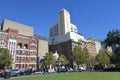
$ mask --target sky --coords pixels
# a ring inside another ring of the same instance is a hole
[[[71,16],[71,22],[77,26],[78,30],[79,33],[83,34],[83,35],[86,39],[90,37],[93,37],[94,39],[101,40],[105,39],[107,35],[108,31],[110,31],[114,29],[120,29],[120,0],[0,0],[0,23],[2,23],[3,19],[7,19],[24,24],[30,26],[34,27],[34,33],[38,35],[43,35],[41,36],[49,37],[49,30],[52,25],[58,22],[58,14],[60,10],[64,8],[69,11],[69,12]]]

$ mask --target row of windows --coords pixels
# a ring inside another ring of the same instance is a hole
[[[23,44],[22,46],[22,43],[18,43],[17,48],[20,48],[18,49],[22,48]],[[24,44],[24,49],[28,49],[28,44]]]
[[[29,64],[31,65],[23,64],[16,64],[16,66],[15,64],[16,68],[29,68],[27,67],[31,68],[29,67],[35,68],[35,64]]]
[[[11,53],[15,53],[16,42],[12,41],[9,41],[9,52]]]
[[[28,55],[28,51],[17,50],[16,53],[18,55],[22,55],[22,53],[23,51],[23,54]],[[29,53],[31,54],[29,55],[36,55],[37,53],[33,51]]]
[[[34,57],[18,57],[17,55],[16,60],[17,61],[36,61],[36,58]]]
[[[15,53],[15,50],[14,49],[10,49],[9,52],[10,53]]]
[[[15,39],[17,38],[16,34],[10,34],[10,38]]]
[[[54,36],[58,35],[58,31],[53,32],[55,33],[50,33],[50,36]]]
[[[0,36],[3,38],[7,37],[7,34],[1,33]]]
[[[21,49],[19,48],[22,48],[22,43],[19,43],[17,47],[17,48]],[[24,44],[24,49],[28,49],[28,44]],[[31,45],[30,47],[35,49],[36,47],[36,45]]]
[[[14,45],[15,47],[16,43],[17,42],[10,41],[9,40],[9,45]]]
[[[22,52],[26,55],[28,55],[28,51],[17,50],[16,53],[17,55],[21,55],[22,53]]]
[[[5,41],[0,41],[0,46],[5,46],[6,42],[5,44]]]
[[[73,32],[77,33],[76,29],[71,28],[71,32]]]
[[[18,40],[22,41],[29,42],[29,38],[26,38],[18,37]]]
[[[37,47],[34,45],[30,45],[32,46],[30,47],[35,49]]]

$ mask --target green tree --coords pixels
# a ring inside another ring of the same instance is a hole
[[[88,48],[83,48],[83,50],[85,54],[86,57],[85,58],[86,61],[85,61],[87,69],[89,68],[93,68],[95,64],[95,58],[89,55],[89,53],[87,49]]]
[[[69,62],[65,55],[61,54],[59,58],[60,62],[61,60],[61,65],[64,66],[68,64]]]
[[[113,31],[109,31],[107,34],[107,38],[106,39],[105,38],[106,46],[111,46],[111,45],[115,47],[120,47],[120,30],[111,30]]]
[[[87,69],[93,69],[95,64],[95,58],[90,56],[89,56],[86,61],[86,65]]]
[[[115,54],[112,52],[106,51],[108,52],[105,52],[110,59],[110,63],[116,63],[114,62],[115,60]]]
[[[79,47],[76,46],[73,50],[72,55],[71,55],[74,62],[79,66],[80,64],[84,64],[86,60],[86,56],[84,51],[83,53],[83,50]]]
[[[0,48],[0,68],[3,68],[8,67],[6,68],[11,67],[12,59],[12,57],[7,49],[3,48]]]
[[[87,48],[83,48],[83,54],[85,62],[86,63],[89,59],[90,56]]]
[[[55,53],[51,52],[50,53],[46,53],[43,64],[46,65],[53,65],[53,67],[56,63],[56,62],[53,55]]]
[[[110,46],[114,47],[113,52],[114,50],[114,54],[113,57],[110,59],[114,59],[111,61],[113,62],[120,65],[120,30],[111,30],[113,31],[109,31],[107,34],[107,38],[105,39],[106,45],[106,46]]]
[[[105,64],[109,64],[110,62],[110,58],[105,51],[101,50],[100,49],[98,56],[97,54],[96,60],[98,63]]]

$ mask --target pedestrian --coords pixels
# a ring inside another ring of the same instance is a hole
[[[32,72],[34,73],[35,76],[35,70],[36,69],[32,68]]]

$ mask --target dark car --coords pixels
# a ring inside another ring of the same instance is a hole
[[[32,74],[32,68],[28,69],[27,68],[24,72],[25,75],[29,75]]]
[[[67,69],[65,68],[58,68],[58,72],[67,72]]]
[[[12,77],[13,76],[17,76],[25,74],[21,71],[17,69],[12,69],[10,72]]]

